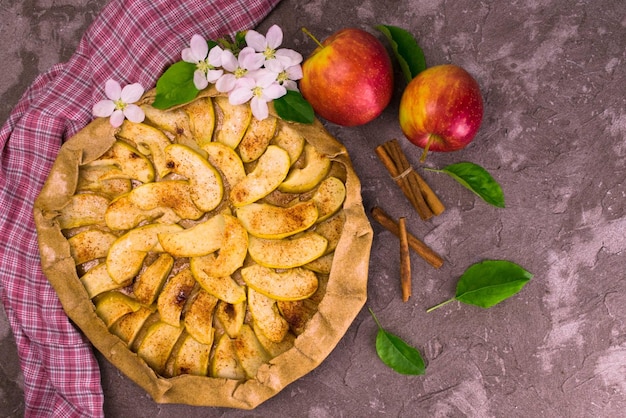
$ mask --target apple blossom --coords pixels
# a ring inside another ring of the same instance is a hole
[[[237,82],[235,88],[229,93],[229,100],[231,104],[236,105],[245,103],[249,101],[253,115],[257,120],[262,120],[268,117],[268,107],[267,102],[274,100],[286,94],[286,88],[277,83],[274,73],[266,69],[260,69],[245,77],[240,78]]]
[[[302,68],[298,61],[294,64],[295,61],[288,61],[275,59],[275,60],[266,61],[265,67],[276,74],[276,79],[279,84],[283,85],[286,89],[291,90],[298,91],[296,80],[302,79]]]
[[[220,77],[216,82],[216,87],[219,92],[229,92],[235,87],[237,80],[245,76],[248,72],[258,70],[263,66],[265,58],[263,54],[257,53],[252,47],[244,47],[239,53],[237,57],[229,50],[224,50],[222,56],[222,66],[227,72]]]
[[[221,59],[223,51],[219,46],[215,46],[209,51],[208,43],[200,35],[194,34],[191,39],[189,48],[185,48],[181,54],[183,61],[195,64],[197,68],[194,74],[194,84],[197,89],[201,90],[207,87],[209,83],[215,83],[223,74],[223,70],[218,68],[221,66]]]
[[[96,103],[93,107],[93,115],[97,117],[110,117],[110,122],[113,127],[120,127],[126,117],[131,122],[139,123],[144,121],[145,115],[143,110],[138,106],[132,103],[139,101],[144,92],[144,88],[138,83],[131,84],[121,88],[120,84],[115,80],[109,79],[105,84],[105,93],[109,100],[102,100]]]

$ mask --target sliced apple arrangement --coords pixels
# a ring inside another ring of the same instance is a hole
[[[292,347],[297,336],[302,333],[323,297],[337,247],[344,226],[345,168],[316,148],[291,124],[273,116],[261,121],[251,118],[249,104],[232,106],[222,97],[202,97],[170,112],[142,105],[146,118],[142,124],[125,121],[117,131],[115,144],[98,158],[79,167],[76,192],[57,217],[63,235],[67,238],[78,275],[105,326],[162,377],[186,374],[243,380],[255,378],[259,367]]]

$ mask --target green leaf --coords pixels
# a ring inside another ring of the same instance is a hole
[[[195,98],[200,91],[195,86],[193,80],[193,75],[196,68],[196,64],[180,61],[169,67],[159,79],[156,84],[156,96],[152,107],[160,109],[166,109],[176,105],[183,104],[189,102]]]
[[[383,328],[371,309],[369,310],[378,327],[378,331],[376,339],[376,350],[379,357],[384,363],[395,371],[401,374],[412,375],[421,375],[425,373],[425,365],[419,351],[409,345],[397,336],[386,331]]]
[[[486,308],[490,307],[518,293],[532,277],[533,275],[515,263],[503,260],[487,260],[476,264],[469,267],[460,278],[457,284],[455,299],[464,303]]]
[[[409,32],[399,27],[386,25],[378,25],[374,27],[379,30],[389,41],[407,82],[408,83],[418,74],[426,68],[425,58],[423,51],[414,38]]]
[[[469,162],[461,162],[444,167],[441,171],[445,172],[455,179],[461,184],[473,192],[480,197],[486,202],[494,206],[502,208],[505,208],[504,196],[501,187],[493,177],[482,167],[476,164]]]
[[[518,293],[533,276],[533,275],[517,264],[504,260],[487,260],[471,265],[463,274],[460,278],[457,284],[455,297],[447,300],[435,306],[428,309],[427,313],[455,300],[468,304],[478,306],[484,308],[488,308],[501,302]]]
[[[298,91],[288,90],[287,94],[273,101],[274,107],[278,115],[284,120],[309,124],[313,123],[316,116],[312,107]]]

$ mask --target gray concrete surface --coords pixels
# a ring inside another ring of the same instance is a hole
[[[445,214],[425,223],[416,216],[375,157],[374,147],[388,139],[399,138],[413,162],[419,158],[419,150],[404,141],[396,119],[401,83],[390,106],[379,119],[359,128],[327,127],[347,146],[363,184],[363,199],[367,210],[378,204],[395,217],[407,216],[409,229],[446,257],[445,266],[437,271],[413,256],[413,298],[403,304],[398,284],[397,239],[376,225],[371,261],[368,304],[387,328],[421,350],[428,364],[426,376],[410,377],[397,374],[377,360],[374,343],[377,328],[365,308],[337,347],[322,365],[252,412],[155,404],[143,391],[100,357],[107,416],[271,417],[620,417],[626,409],[626,193],[626,3],[618,0],[578,1],[554,0],[485,1],[367,0],[329,1],[284,0],[261,25],[262,32],[275,22],[284,28],[286,44],[307,55],[315,45],[299,30],[303,25],[322,38],[343,27],[356,26],[372,31],[372,25],[383,23],[404,27],[416,35],[430,65],[450,62],[464,67],[477,78],[485,97],[485,118],[477,139],[466,150],[447,154],[431,154],[427,164],[437,167],[467,159],[486,167],[503,186],[507,208],[492,208],[442,174],[424,174],[447,206]],[[105,0],[0,0],[0,119],[4,119],[36,74],[69,57],[82,34]],[[472,262],[497,258],[515,261],[536,275],[519,295],[488,310],[453,303],[427,315],[425,309],[452,295],[458,277]],[[23,409],[20,373],[7,317],[0,318],[0,416],[20,416]]]

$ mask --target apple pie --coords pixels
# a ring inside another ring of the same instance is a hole
[[[190,103],[167,111],[152,108],[150,91],[141,105],[147,117],[143,123],[125,122],[117,129],[98,118],[64,144],[34,208],[39,237],[42,266],[69,316],[108,359],[159,401],[251,409],[317,366],[333,349],[365,302],[371,229],[361,205],[360,186],[345,149],[317,121],[311,125],[286,122],[274,114],[261,121],[253,118],[248,104],[232,106],[226,97],[208,91]]]

